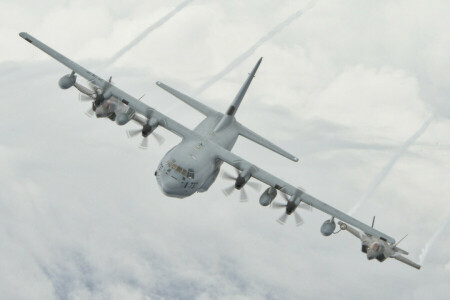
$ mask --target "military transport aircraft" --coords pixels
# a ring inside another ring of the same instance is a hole
[[[262,60],[261,57],[251,72],[225,114],[221,113],[190,97],[158,81],[157,85],[204,115],[205,119],[193,130],[189,129],[113,85],[110,80],[106,81],[57,52],[30,35],[23,32],[18,35],[73,71],[59,79],[59,85],[63,90],[73,86],[92,100],[92,108],[97,117],[107,117],[122,126],[132,120],[143,126],[136,132],[144,137],[143,146],[146,146],[146,138],[160,126],[181,137],[182,141],[163,157],[155,173],[156,179],[163,193],[168,196],[182,198],[187,197],[197,192],[206,192],[215,181],[224,162],[237,169],[237,177],[225,176],[226,178],[235,180],[234,189],[241,190],[252,177],[268,185],[268,187],[261,196],[259,201],[262,206],[269,206],[275,198],[278,190],[284,197],[285,203],[272,206],[282,207],[285,211],[278,221],[284,223],[293,212],[298,225],[303,221],[296,211],[298,207],[310,206],[329,214],[332,218],[325,221],[321,228],[322,235],[329,236],[335,231],[335,218],[352,225],[373,237],[383,240],[389,245],[394,245],[395,239],[359,221],[310,195],[231,152],[231,150],[239,136],[249,139],[297,163],[299,159],[247,128],[236,120],[235,115]],[[90,88],[77,83],[77,74],[88,81]]]
[[[361,240],[362,247],[361,251],[367,254],[367,259],[370,260],[376,259],[380,262],[382,262],[388,258],[393,258],[399,261],[409,265],[417,269],[421,269],[421,266],[413,262],[402,255],[402,254],[406,255],[410,254],[408,252],[398,247],[398,245],[406,236],[399,241],[393,244],[390,244],[381,238],[376,237],[360,232],[354,228],[346,224],[341,221],[337,222],[340,226],[341,230],[346,230],[356,237]],[[374,224],[375,219],[374,217],[372,224],[372,229]]]

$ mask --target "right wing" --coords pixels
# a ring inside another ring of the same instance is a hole
[[[408,265],[413,267],[420,270],[421,266],[417,264],[412,261],[401,255],[396,255],[391,257],[393,258]]]
[[[242,158],[218,145],[213,143],[210,143],[219,160],[221,160],[240,170],[250,171],[252,177],[291,196],[295,195],[300,196],[301,201],[334,217],[344,222],[352,225],[366,233],[384,240],[390,243],[395,243],[395,239],[361,222],[354,218],[319,200],[305,192],[300,190],[277,177],[269,173],[250,163]]]
[[[187,136],[194,137],[192,136],[199,137],[196,133],[161,113],[132,96],[103,79],[81,66],[61,54],[27,33],[21,32],[19,35],[27,41],[38,48],[70,69],[77,74],[96,85],[104,89],[106,86],[108,90],[113,96],[126,105],[132,108],[137,113],[147,118],[154,118],[158,121],[158,125],[163,127],[179,136],[183,138]],[[136,121],[143,123],[140,119],[137,119]]]

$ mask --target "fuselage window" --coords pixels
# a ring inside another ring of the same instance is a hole
[[[187,177],[193,179],[194,179],[194,170],[193,169],[189,169],[187,172]]]

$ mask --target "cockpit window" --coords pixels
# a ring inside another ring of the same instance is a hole
[[[183,168],[182,167],[177,165],[173,160],[171,160],[167,162],[167,166],[168,166],[184,176],[186,176],[189,178],[194,178],[194,173],[193,169],[189,169],[188,171]],[[171,169],[167,170],[170,171],[170,170]]]

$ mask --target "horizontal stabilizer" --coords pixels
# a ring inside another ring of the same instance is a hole
[[[179,99],[206,116],[210,116],[213,115],[218,114],[218,112],[204,104],[178,91],[170,87],[159,81],[157,81],[156,84],[163,89]]]
[[[400,248],[395,246],[394,248],[393,246],[393,250],[394,250],[401,253],[405,255],[407,255],[410,253]]]
[[[279,147],[266,139],[242,125],[238,123],[238,134],[248,139],[253,141],[258,144],[283,156],[297,163],[298,159],[298,158]]]
[[[395,255],[397,256],[393,256],[393,258],[410,266],[415,268],[419,270],[421,269],[421,266],[410,260],[400,255]]]

